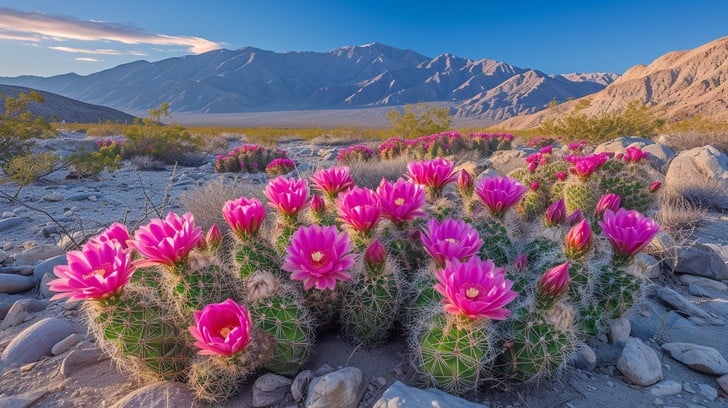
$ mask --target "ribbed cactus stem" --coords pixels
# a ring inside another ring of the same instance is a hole
[[[257,237],[253,237],[245,240],[238,243],[234,249],[234,261],[239,271],[239,277],[245,280],[252,274],[257,271],[267,271],[274,272],[279,270],[281,264],[280,257],[267,241]]]

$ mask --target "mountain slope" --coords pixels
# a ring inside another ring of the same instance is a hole
[[[123,123],[132,123],[135,117],[121,111],[103,106],[95,105],[82,102],[53,93],[37,90],[43,97],[45,102],[41,104],[33,103],[29,104],[29,110],[33,115],[41,117],[47,120],[58,121],[63,121],[71,123],[95,123],[109,121]],[[35,89],[5,85],[0,84],[0,100],[6,97],[17,97],[19,93],[29,93]]]
[[[631,101],[637,100],[652,108],[657,115],[671,119],[690,117],[697,115],[717,121],[728,122],[728,37],[724,37],[691,50],[670,52],[658,58],[648,65],[637,65],[631,68],[622,76],[602,90],[584,98],[590,101],[589,106],[581,111],[588,116],[593,116],[624,109]],[[500,125],[509,128],[527,128],[534,127],[545,121],[573,111],[580,100],[576,100],[530,115],[513,117]]]
[[[131,112],[144,112],[167,100],[174,112],[221,113],[324,109],[341,109],[399,105],[418,102],[447,102],[459,115],[476,118],[504,118],[522,112],[530,112],[544,108],[552,99],[564,100],[579,97],[603,88],[603,78],[584,76],[572,81],[560,76],[551,77],[539,71],[531,70],[488,59],[474,60],[443,54],[431,59],[412,51],[375,43],[359,46],[347,46],[327,52],[293,52],[279,53],[248,47],[237,50],[217,50],[202,54],[167,59],[156,62],[137,61],[85,76],[70,74],[44,78],[29,76],[0,79],[0,83],[27,86],[58,93],[87,102],[106,105]],[[520,82],[517,87],[508,81]]]

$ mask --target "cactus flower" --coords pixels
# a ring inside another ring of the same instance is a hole
[[[544,216],[544,222],[546,226],[551,227],[559,225],[565,222],[566,218],[566,208],[565,204],[564,199],[560,199],[552,204],[546,209]]]
[[[234,200],[229,200],[223,205],[222,212],[223,217],[234,232],[238,237],[244,240],[256,235],[266,215],[266,210],[262,203],[256,198],[249,199],[244,197]]]
[[[566,225],[573,226],[585,219],[583,212],[580,208],[576,209],[576,210],[566,217],[565,222]]]
[[[283,176],[279,176],[269,181],[264,191],[265,196],[269,199],[268,205],[278,211],[286,217],[291,218],[295,217],[299,211],[306,207],[309,196],[309,190],[307,180],[299,178],[287,178]]]
[[[445,219],[440,223],[434,217],[428,221],[428,225],[426,230],[422,231],[421,240],[426,250],[434,259],[439,266],[444,266],[446,261],[456,259],[464,262],[469,258],[476,254],[483,244],[483,242],[475,228],[461,220]]]
[[[206,305],[202,310],[194,312],[195,325],[187,328],[195,339],[194,346],[199,348],[198,355],[230,356],[244,350],[250,343],[251,331],[253,326],[250,314],[244,305],[240,305],[229,298],[223,302]]]
[[[318,290],[335,289],[336,281],[350,281],[351,277],[348,271],[354,263],[355,255],[351,253],[352,246],[347,234],[338,230],[335,226],[324,226],[313,225],[301,227],[292,234],[291,243],[287,249],[282,269],[291,273],[291,279],[303,281],[304,290],[308,290],[315,286]]]
[[[379,222],[381,213],[379,197],[375,191],[365,188],[359,187],[355,187],[350,190],[341,194],[335,201],[340,220],[353,228],[357,232],[367,233],[373,229]]]
[[[567,176],[567,175],[565,172],[561,171],[556,173],[556,179],[557,177],[558,181],[562,181],[566,180]]]
[[[526,255],[527,254],[521,253],[522,254],[518,255],[514,261],[513,266],[515,272],[519,274],[523,274],[526,273],[528,266],[528,259]]]
[[[597,154],[593,154],[588,156],[568,156],[564,158],[574,166],[568,170],[583,180],[587,179],[609,159],[609,155],[604,153]]]
[[[535,192],[536,191],[537,191],[540,185],[541,184],[537,181],[533,181],[530,185],[530,189]]]
[[[621,197],[614,193],[607,193],[601,197],[596,206],[594,215],[595,219],[600,219],[606,210],[608,209],[614,212],[620,208],[621,202]]]
[[[54,274],[58,277],[48,283],[51,291],[57,292],[50,300],[67,298],[71,302],[89,299],[101,299],[111,297],[117,294],[128,282],[135,269],[131,259],[131,251],[116,240],[90,241],[79,251],[71,251],[66,254],[67,265],[59,265],[54,267]]]
[[[364,261],[368,271],[380,272],[383,268],[386,260],[386,251],[383,245],[377,240],[374,240],[369,246],[366,250],[364,256]]]
[[[114,222],[107,228],[98,235],[88,240],[91,241],[104,242],[112,240],[116,240],[121,244],[124,249],[128,248],[127,241],[131,238],[125,225],[118,222]]]
[[[463,315],[471,319],[479,319],[486,318],[494,320],[505,320],[511,312],[504,307],[519,295],[511,289],[513,282],[505,278],[505,272],[503,268],[497,268],[491,260],[482,261],[479,257],[475,256],[463,263],[456,259],[448,261],[444,269],[440,269],[435,272],[437,282],[433,288],[442,295],[444,308],[446,312],[457,315]]]
[[[552,268],[542,275],[537,286],[537,299],[545,300],[547,305],[551,305],[568,291],[568,286],[570,282],[569,269],[569,263],[563,263]]]
[[[208,231],[205,237],[204,242],[204,246],[214,251],[219,246],[222,241],[222,234],[217,224],[213,224]]]
[[[457,183],[457,187],[458,191],[463,198],[469,199],[472,195],[474,191],[474,181],[472,176],[467,170],[463,169],[458,173]]]
[[[416,184],[425,186],[432,195],[439,196],[447,184],[454,182],[457,176],[454,171],[454,165],[451,161],[440,158],[436,158],[432,160],[415,161],[408,163],[408,172],[405,176]]]
[[[661,186],[661,182],[657,181],[653,181],[648,187],[649,191],[652,192],[656,192]]]
[[[519,202],[527,191],[527,188],[516,180],[506,177],[497,176],[482,178],[475,188],[475,191],[489,210],[492,215],[499,218],[503,216],[507,210]]]
[[[324,199],[320,196],[316,194],[315,194],[311,196],[310,204],[311,210],[316,214],[321,214],[325,211],[326,205]]]
[[[377,193],[379,197],[381,206],[382,216],[390,220],[395,224],[400,225],[416,218],[425,216],[426,212],[422,209],[426,200],[424,188],[420,185],[404,179],[400,178],[393,183],[383,178],[377,189]]]
[[[318,170],[310,178],[311,186],[333,200],[341,192],[348,190],[354,186],[354,181],[350,174],[349,166],[337,166]]]
[[[592,243],[592,232],[587,220],[583,219],[569,230],[565,238],[565,253],[570,259],[574,259],[584,255],[591,247]]]
[[[128,241],[129,247],[140,253],[145,258],[135,261],[135,266],[142,267],[157,265],[173,266],[185,258],[190,251],[199,245],[200,241],[204,239],[200,227],[195,226],[193,213],[187,213],[180,217],[171,211],[164,219],[152,219],[148,225],[142,226],[135,232],[134,238]]]
[[[620,208],[616,213],[610,210],[606,210],[603,217],[603,220],[598,223],[607,238],[610,242],[614,250],[619,257],[627,258],[633,256],[646,247],[649,243],[659,231],[660,227],[658,223],[635,210],[627,210]]]

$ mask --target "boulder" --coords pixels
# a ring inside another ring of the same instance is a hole
[[[663,372],[659,357],[655,351],[640,340],[635,338],[629,338],[621,355],[617,362],[617,368],[625,377],[630,383],[642,386],[649,386],[655,384],[663,379]]]
[[[667,191],[683,195],[690,199],[698,201],[704,204],[722,209],[728,209],[728,156],[712,145],[708,145],[681,152],[673,159],[666,173],[664,186]]]
[[[526,168],[527,164],[524,159],[531,154],[537,151],[536,149],[529,149],[525,148],[523,149],[519,149],[500,151],[494,152],[490,159],[491,167],[495,169],[500,175],[507,175],[517,169]]]
[[[56,318],[46,318],[35,323],[24,330],[16,336],[8,345],[2,353],[2,357],[6,362],[24,364],[38,361],[44,356],[51,356],[51,350],[54,345],[74,332],[74,327],[68,320]]]
[[[305,408],[356,408],[366,389],[366,384],[361,370],[355,367],[345,367],[345,368],[314,378],[310,383],[305,403]]]
[[[373,408],[410,408],[433,407],[464,408],[487,408],[487,406],[469,401],[463,399],[449,394],[435,388],[421,389],[408,386],[396,380],[383,394],[379,400],[373,406]]]
[[[728,267],[720,255],[712,247],[702,244],[698,244],[685,248],[679,252],[677,263],[674,268],[674,272],[681,274],[686,274],[704,277],[710,279],[719,281],[728,279]]]
[[[705,346],[688,343],[667,343],[662,345],[662,349],[666,352],[673,358],[694,370],[708,374],[715,375],[723,375],[728,374],[728,363],[722,355],[718,351],[713,348]]]
[[[195,407],[194,395],[187,385],[179,382],[164,382],[154,384],[148,385],[133,392],[117,402],[111,408],[140,408],[138,407],[151,408],[182,407]]]

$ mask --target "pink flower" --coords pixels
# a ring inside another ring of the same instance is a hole
[[[660,228],[658,223],[635,210],[627,210],[620,208],[616,213],[610,210],[606,210],[603,217],[603,221],[598,222],[599,225],[617,254],[622,257],[629,257],[633,256],[646,247],[655,235],[659,232]]]
[[[453,162],[440,158],[436,158],[432,160],[416,161],[408,163],[409,172],[405,175],[413,182],[424,186],[436,196],[439,196],[446,185],[455,181],[457,176],[455,175]]]
[[[354,179],[350,176],[349,167],[341,166],[327,168],[316,171],[310,178],[311,184],[313,188],[328,196],[330,199],[334,199],[341,192],[348,190],[354,186]]]
[[[575,225],[581,221],[585,219],[583,212],[580,208],[577,209],[565,218],[565,224],[571,226]]]
[[[542,154],[551,154],[553,151],[553,146],[546,146],[542,148],[538,151]]]
[[[278,211],[285,216],[291,218],[295,217],[299,211],[306,207],[309,196],[309,190],[307,181],[300,178],[287,178],[283,176],[279,176],[270,180],[264,191],[265,196],[269,199],[268,205]]]
[[[564,199],[560,199],[553,203],[547,208],[545,213],[544,218],[545,225],[550,227],[562,224],[566,218],[566,209]]]
[[[58,278],[49,282],[50,291],[57,292],[50,300],[67,298],[71,302],[88,299],[99,299],[111,297],[119,293],[128,282],[135,269],[131,260],[131,251],[116,240],[91,241],[86,244],[81,251],[71,251],[66,254],[67,265],[54,266],[54,273]]]
[[[310,203],[311,209],[315,214],[322,214],[326,207],[326,205],[323,199],[319,195],[315,194],[313,195],[312,195]]]
[[[661,186],[661,182],[657,181],[655,181],[651,183],[648,188],[650,192],[656,192]]]
[[[565,172],[561,171],[556,173],[556,176],[559,181],[563,181],[567,178],[567,174]]]
[[[535,192],[536,191],[537,191],[540,185],[538,181],[533,181],[530,185],[530,189]]]
[[[228,298],[225,302],[206,305],[201,311],[194,311],[195,326],[189,326],[188,329],[195,340],[194,345],[200,349],[198,354],[203,355],[231,356],[245,349],[250,343],[250,335],[253,324],[249,313],[244,305],[240,305]]]
[[[648,153],[644,152],[638,147],[634,146],[626,147],[625,153],[622,159],[626,162],[639,163],[641,159],[649,157]]]
[[[568,156],[564,158],[574,166],[569,170],[582,179],[588,179],[592,173],[601,167],[609,159],[609,155],[604,153],[600,153],[598,154],[594,154],[587,156]]]
[[[592,232],[587,220],[583,219],[569,230],[565,238],[565,254],[571,259],[577,258],[583,255],[591,248],[592,240]]]
[[[135,261],[135,267],[145,267],[159,264],[168,266],[172,266],[184,259],[191,250],[197,246],[204,239],[200,228],[195,225],[193,213],[187,213],[181,217],[171,211],[164,219],[152,219],[148,225],[142,226],[135,232],[133,239],[128,241],[128,245],[146,258]]]
[[[569,263],[563,263],[552,268],[545,273],[540,279],[537,286],[537,297],[548,299],[552,302],[563,296],[567,292],[570,281],[569,270]]]
[[[373,229],[379,222],[381,212],[379,198],[376,192],[366,188],[355,187],[350,190],[341,194],[336,200],[336,204],[340,220],[352,227],[355,231],[366,233]]]
[[[464,262],[469,258],[478,252],[483,242],[475,228],[461,220],[446,219],[439,223],[434,217],[428,221],[428,228],[421,233],[421,240],[426,250],[434,259],[438,265],[443,266],[446,261],[456,259]]]
[[[89,238],[89,242],[94,241],[101,242],[105,242],[115,240],[121,244],[124,249],[128,248],[127,241],[131,238],[125,225],[118,222],[115,222],[112,224],[98,235],[90,239]]]
[[[473,178],[467,170],[463,169],[458,173],[457,184],[457,188],[460,194],[464,197],[469,199],[472,195],[474,191],[474,182]]]
[[[337,280],[350,281],[351,277],[347,270],[354,264],[355,255],[351,253],[352,249],[351,243],[347,234],[339,231],[335,226],[324,226],[312,225],[299,228],[292,236],[290,245],[287,249],[282,269],[291,273],[291,279],[303,281],[305,291],[315,286],[319,290],[329,289],[334,291]]]
[[[528,189],[518,181],[505,177],[496,176],[483,178],[476,186],[475,190],[492,215],[498,217],[502,217],[505,212],[520,201]]]
[[[491,260],[482,261],[477,257],[472,257],[465,264],[456,259],[448,262],[444,269],[440,269],[435,272],[437,282],[433,288],[442,295],[444,308],[446,312],[457,315],[463,315],[471,319],[477,319],[486,318],[494,320],[505,320],[511,312],[504,307],[519,295],[511,289],[513,283],[505,277],[505,272],[503,268],[497,268]]]
[[[425,211],[421,208],[425,205],[425,192],[422,186],[400,178],[396,182],[392,183],[383,178],[377,189],[377,193],[379,197],[382,214],[383,217],[388,219],[398,225],[426,215]]]
[[[204,239],[205,247],[215,250],[220,244],[222,240],[222,234],[217,224],[213,224],[208,231]]]
[[[621,202],[620,196],[614,193],[607,193],[601,197],[596,206],[594,216],[597,219],[601,218],[604,212],[608,209],[612,211],[616,211],[620,208]]]
[[[513,264],[514,270],[517,273],[522,274],[526,273],[528,266],[528,259],[526,255],[527,254],[522,253],[515,259]]]
[[[223,205],[222,212],[223,217],[237,236],[243,240],[256,235],[266,215],[266,210],[262,203],[256,198],[249,199],[245,197],[241,197],[237,199],[228,201]]]
[[[374,240],[369,246],[366,250],[364,256],[364,261],[366,266],[368,270],[375,271],[380,271],[383,269],[386,259],[386,253],[385,249],[381,243],[377,240]]]

